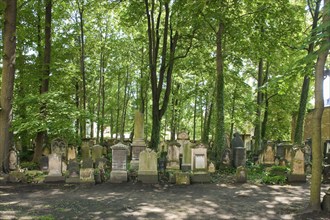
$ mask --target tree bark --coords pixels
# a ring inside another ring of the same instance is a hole
[[[46,2],[45,15],[45,39],[44,56],[43,69],[42,71],[43,73],[41,85],[40,94],[41,96],[49,91],[49,79],[50,73],[51,51],[51,31],[52,9],[52,0],[47,0]],[[42,130],[37,133],[35,150],[34,151],[33,162],[38,162],[39,160],[42,155],[43,146],[47,135],[47,131],[46,130]],[[47,114],[47,110],[46,103],[42,102],[40,109],[40,117],[44,120],[46,120]]]
[[[4,28],[3,37],[4,41],[3,46],[3,61],[2,74],[0,105],[1,103],[0,117],[0,172],[2,171],[9,172],[8,156],[9,150],[12,145],[13,147],[11,127],[12,123],[12,106],[15,71],[16,47],[16,26],[17,4],[17,0],[5,0],[4,23]]]
[[[297,144],[301,144],[303,142],[302,138],[303,134],[303,128],[306,109],[308,98],[310,80],[310,76],[308,74],[304,76],[303,84],[300,97],[300,101],[298,114],[295,128],[294,132],[294,138],[293,142]],[[319,15],[320,7],[321,0],[317,0],[315,6],[314,13],[312,14],[313,20],[311,34],[311,39],[315,37],[317,25],[319,19]],[[311,41],[308,48],[308,55],[313,53],[314,51],[314,41],[312,40]]]
[[[223,69],[224,61],[223,48],[223,44],[224,32],[225,28],[224,24],[220,21],[219,23],[218,30],[216,34],[216,90],[215,96],[216,112],[216,124],[217,124],[215,132],[214,143],[214,153],[217,163],[217,168],[221,160],[221,152],[225,145],[225,137],[224,114],[224,76]]]
[[[263,140],[264,141],[266,136],[267,126],[269,111],[268,109],[269,105],[269,101],[267,88],[266,87],[265,92],[263,95],[263,100],[265,100],[264,116],[261,125],[261,140]],[[265,76],[263,80],[263,85],[265,85],[267,83],[269,74],[269,61],[268,63],[267,61],[266,66]]]
[[[261,58],[259,59],[258,72],[258,82],[257,101],[256,119],[255,122],[255,135],[254,133],[255,138],[255,142],[254,151],[255,153],[262,148],[261,129],[261,112],[262,98],[262,94],[261,90],[263,79],[263,59]]]
[[[323,25],[328,25],[327,29],[323,28],[323,33],[325,36],[322,41],[315,69],[315,89],[314,93],[315,97],[315,108],[313,113],[312,122],[313,131],[312,134],[312,169],[311,188],[309,208],[314,211],[319,211],[321,208],[320,199],[321,183],[322,161],[322,149],[321,130],[322,116],[324,108],[323,89],[323,81],[325,64],[326,62],[330,47],[330,29],[329,25],[330,21],[330,0],[325,0],[323,10]]]

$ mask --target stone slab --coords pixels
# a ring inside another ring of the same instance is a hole
[[[211,178],[210,174],[206,173],[203,174],[203,173],[199,174],[193,174],[191,177],[191,182],[194,183],[209,183],[211,182]]]
[[[291,183],[299,183],[297,182],[305,183],[306,181],[306,175],[301,175],[289,174],[288,177],[288,182]]]
[[[113,183],[118,183],[127,182],[128,177],[127,172],[128,171],[112,171],[110,174],[110,182]]]
[[[188,173],[176,173],[175,180],[176,178],[176,184],[179,185],[190,185],[190,174]]]
[[[46,176],[44,180],[45,183],[64,183],[65,181],[65,177],[63,176]]]
[[[80,183],[80,177],[78,176],[76,177],[69,177],[65,179],[65,182],[68,183]]]
[[[158,174],[156,175],[152,175],[138,174],[138,180],[142,182],[143,183],[154,184],[158,183]]]
[[[191,164],[182,164],[181,166],[181,170],[184,172],[191,171]]]

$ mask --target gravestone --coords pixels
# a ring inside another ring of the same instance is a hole
[[[46,171],[44,172],[48,171],[48,164],[49,164],[48,160],[48,156],[41,156],[40,160],[39,161],[39,167],[41,171]]]
[[[18,169],[18,157],[17,152],[13,149],[12,148],[9,152],[8,161],[9,165],[9,169],[10,171],[14,171]]]
[[[71,145],[71,146],[68,147],[67,152],[67,161],[74,160],[76,159],[77,155],[76,149],[75,147]]]
[[[66,177],[62,176],[62,162],[61,155],[60,155],[57,153],[53,153],[48,156],[48,168],[49,172],[47,176],[45,178],[45,182],[64,182]]]
[[[146,149],[146,144],[144,138],[144,114],[138,111],[135,112],[134,125],[134,134],[133,141],[131,145],[132,153],[132,159],[130,163],[132,169],[137,170],[139,166],[139,159],[140,153]]]
[[[208,172],[211,173],[215,173],[216,169],[215,171],[215,165],[211,162],[208,167]]]
[[[108,169],[111,165],[110,163],[109,165],[109,160],[106,158],[98,158],[95,162],[95,168],[101,169],[105,170],[103,169]]]
[[[114,183],[118,183],[127,182],[127,156],[129,151],[129,147],[121,143],[119,143],[111,147],[112,151],[112,170],[110,174],[110,182]]]
[[[55,153],[61,156],[62,158],[62,155],[65,159],[67,155],[67,145],[66,141],[62,140],[64,139],[58,138],[56,138],[51,141],[51,152],[52,154]]]
[[[94,145],[92,148],[92,158],[94,162],[97,160],[97,159],[102,158],[103,154],[103,147],[99,145]]]
[[[70,160],[68,165],[68,169],[69,175],[66,179],[66,183],[79,183],[80,181],[80,164],[77,162],[73,160]]]
[[[191,168],[191,148],[193,144],[190,142],[189,138],[189,134],[186,132],[181,132],[177,134],[177,141],[180,145],[180,154],[182,154],[182,160],[181,169],[184,171],[189,171]]]
[[[222,153],[221,160],[221,164],[229,167],[232,166],[232,155],[231,151],[232,152],[230,148],[225,148]]]
[[[276,157],[281,159],[285,157],[285,153],[284,144],[282,143],[280,143],[276,145]]]
[[[236,182],[239,183],[246,183],[247,181],[247,169],[245,167],[241,166],[239,166],[238,168],[237,166],[236,173]]]
[[[87,160],[85,159],[91,158],[91,154],[90,150],[89,141],[84,141],[82,142],[81,151],[81,156],[82,160]]]
[[[304,155],[303,151],[299,148],[298,148],[293,157],[291,165],[291,172],[288,176],[288,181],[291,182],[306,182],[305,167],[304,159]]]
[[[292,145],[286,144],[288,145],[284,145],[285,156],[284,159],[286,160],[287,164],[291,164],[293,156],[292,157],[293,151],[293,145]]]
[[[207,149],[205,145],[203,144],[200,144],[193,146],[191,151],[192,153],[192,157],[191,155],[192,161],[191,169],[193,173],[191,177],[192,182],[210,182],[210,176],[208,172],[207,159]]]
[[[246,134],[242,135],[243,137],[244,147],[246,150],[247,151],[251,151],[251,142],[252,138],[250,134]]]
[[[244,148],[244,143],[239,133],[237,131],[235,134],[234,132],[234,137],[231,142],[232,149],[233,148]]]
[[[323,173],[323,178],[322,182],[327,184],[330,183],[330,166],[329,164],[325,164],[324,166],[323,164],[323,168],[322,175]]]
[[[323,155],[325,156],[329,154],[330,156],[330,140],[326,140],[324,144],[324,151]]]
[[[94,178],[94,173],[93,162],[92,158],[89,158],[82,160],[81,164],[80,173],[80,182],[85,183],[93,183],[95,181]]]
[[[330,187],[326,192],[322,200],[321,207],[322,207],[322,211],[326,212],[330,214]]]
[[[157,156],[156,152],[148,148],[146,149],[140,153],[139,158],[138,178],[138,180],[142,181],[144,183],[158,183],[158,179],[157,162]]]
[[[235,147],[237,148],[233,148],[234,152],[233,159],[234,167],[245,166],[246,162],[246,152],[245,148],[241,147]]]
[[[263,164],[266,165],[274,165],[275,161],[275,153],[273,149],[273,146],[269,144],[268,144],[264,152],[263,157]]]
[[[174,141],[169,143],[168,142],[167,160],[166,170],[167,169],[172,170],[179,170],[180,168],[180,144],[177,142]]]
[[[178,172],[176,173],[175,174],[175,183],[178,185],[190,185],[190,174],[187,172]]]
[[[305,144],[304,149],[305,155],[305,159],[304,157],[305,161],[305,164],[311,164],[311,160],[312,152],[311,146],[309,144]]]

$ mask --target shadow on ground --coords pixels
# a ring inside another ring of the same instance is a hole
[[[170,185],[150,185],[139,183],[129,183],[117,184],[106,183],[98,185],[65,185],[43,184],[28,185],[24,184],[0,184],[0,219],[255,219],[259,220],[264,219],[330,219],[330,214],[322,213],[315,213],[307,215],[298,214],[307,206],[309,198],[309,184],[277,186],[242,184],[195,184],[186,186]],[[322,192],[330,185],[324,185]]]

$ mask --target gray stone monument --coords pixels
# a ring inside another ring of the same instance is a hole
[[[245,167],[241,166],[239,166],[238,168],[237,166],[236,173],[236,182],[239,183],[246,183],[247,181],[247,169]]]
[[[49,172],[47,176],[45,178],[45,182],[64,182],[66,177],[62,176],[62,164],[61,155],[60,155],[57,153],[53,153],[48,156],[48,168]]]
[[[14,171],[18,169],[18,157],[17,152],[13,149],[12,148],[9,152],[8,161],[9,165],[9,169],[10,171]]]
[[[235,149],[234,147],[233,164],[235,168],[236,166],[236,168],[241,166],[245,166],[246,162],[246,152],[245,148],[241,147],[236,147]]]
[[[179,170],[180,168],[180,144],[177,142],[173,141],[169,143],[168,142],[167,160],[167,162],[166,169],[173,170]]]
[[[72,145],[68,147],[67,152],[67,161],[74,160],[76,160],[77,154],[77,149],[73,146]]]
[[[230,148],[226,148],[222,151],[221,160],[221,164],[228,167],[232,166],[232,152]]]
[[[133,169],[137,170],[139,166],[139,156],[142,151],[146,149],[146,144],[144,138],[144,116],[142,112],[137,111],[135,112],[134,127],[134,134],[133,141],[131,145],[132,149],[132,159],[130,163],[132,169]]]
[[[99,145],[94,145],[92,148],[92,158],[94,162],[98,159],[103,157],[103,147]]]
[[[89,141],[83,141],[82,143],[81,150],[81,154],[82,160],[84,160],[90,158],[91,158],[91,154],[90,150]]]
[[[95,182],[94,178],[94,174],[93,161],[91,158],[87,158],[87,159],[82,160],[82,162],[80,170],[80,182],[85,183],[91,183]]]
[[[145,149],[145,150],[140,153],[139,160],[138,176],[138,180],[143,182],[144,183],[158,183],[158,179],[157,162],[157,153],[152,150],[148,148]]]
[[[39,167],[41,171],[46,171],[44,172],[48,171],[48,166],[49,162],[48,160],[48,156],[41,156],[40,160],[39,161]]]
[[[265,165],[269,165],[271,166],[275,164],[275,152],[272,145],[270,144],[269,143],[264,151],[263,156],[263,164]]]
[[[80,181],[80,164],[77,162],[73,160],[70,160],[68,166],[69,175],[66,179],[66,183],[79,183]]]
[[[112,170],[110,174],[110,182],[114,183],[118,183],[127,182],[127,177],[128,179],[127,172],[127,156],[129,151],[129,147],[121,143],[119,143],[111,147],[112,151]]]
[[[198,144],[193,147],[192,148],[191,152],[192,154],[191,159],[192,157],[192,162],[191,169],[193,173],[193,175],[191,177],[192,182],[210,182],[210,176],[208,172],[207,159],[207,147],[203,144]]]
[[[305,167],[304,158],[304,154],[300,148],[299,147],[296,151],[292,160],[291,167],[291,172],[288,176],[288,181],[291,182],[306,182]]]

